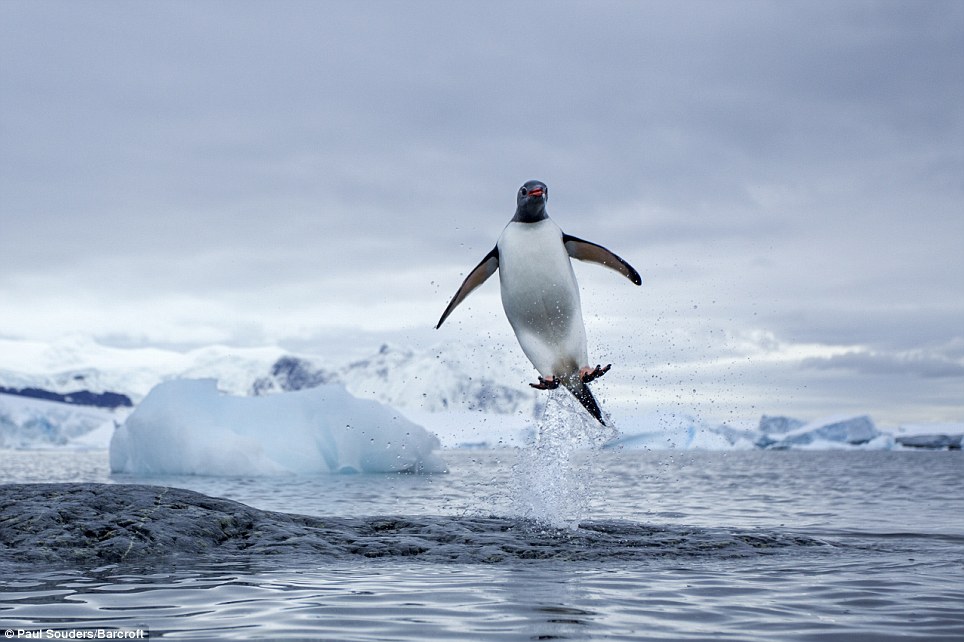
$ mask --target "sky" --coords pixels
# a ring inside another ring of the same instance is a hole
[[[605,245],[633,264],[644,277],[642,289],[593,265],[577,265],[593,361],[614,362],[607,394],[627,404],[698,406],[722,416],[791,413],[807,415],[867,411],[886,421],[964,421],[964,4],[957,2],[403,2],[58,2],[2,0],[0,9],[0,340],[54,342],[82,335],[108,346],[186,349],[212,344],[245,347],[273,345],[335,362],[390,343],[423,350],[439,342],[460,342],[521,355],[502,313],[495,279],[483,286],[436,332],[433,325],[465,275],[491,248],[514,211],[516,188],[538,178],[550,186],[549,213],[566,232]]]

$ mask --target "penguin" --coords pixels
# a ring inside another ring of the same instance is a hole
[[[611,365],[590,367],[587,352],[587,342],[578,286],[570,259],[597,263],[616,271],[638,286],[642,283],[639,273],[627,262],[603,246],[566,234],[547,214],[548,187],[542,181],[530,180],[520,187],[517,193],[517,206],[514,216],[504,229],[496,245],[467,276],[440,317],[435,329],[440,327],[458,305],[498,270],[504,311],[523,351],[539,374],[538,383],[530,383],[532,387],[545,390],[557,388],[561,383],[600,424],[607,425],[597,402],[587,385],[610,370]]]

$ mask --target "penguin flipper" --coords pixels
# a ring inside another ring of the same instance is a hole
[[[435,328],[438,329],[455,308],[474,290],[484,283],[486,280],[496,272],[499,266],[499,257],[498,248],[496,245],[469,274],[466,278],[441,316]]]
[[[618,272],[630,280],[636,285],[641,285],[642,280],[639,274],[629,263],[606,248],[602,246],[564,233],[563,242],[570,257],[578,260],[597,263],[614,270]]]

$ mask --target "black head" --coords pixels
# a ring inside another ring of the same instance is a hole
[[[530,180],[520,187],[517,196],[517,209],[513,221],[533,223],[547,218],[546,203],[548,196],[548,188],[542,181]]]

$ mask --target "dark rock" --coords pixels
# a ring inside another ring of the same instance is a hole
[[[254,396],[283,391],[295,391],[313,388],[325,384],[338,381],[337,376],[333,373],[317,368],[308,360],[292,356],[282,356],[271,367],[270,376],[258,378],[252,384],[250,392]]]
[[[413,558],[433,563],[495,563],[523,560],[555,560],[600,562],[670,556],[686,557],[702,555],[744,557],[800,546],[823,546],[819,540],[776,532],[656,526],[620,521],[589,522],[576,529],[558,529],[527,520],[510,518],[441,516],[321,518],[258,510],[230,500],[214,498],[188,490],[158,486],[74,483],[70,484],[16,484],[0,486],[0,563],[11,565],[26,563],[92,567],[110,563],[130,563],[139,565],[194,564],[241,558],[256,562],[301,563],[307,556],[311,562],[379,558]]]
[[[324,527],[321,521],[261,511],[230,500],[212,498],[189,490],[145,485],[78,484],[17,484],[0,486],[0,558],[12,561],[64,561],[80,563],[115,562],[156,557],[196,556],[216,551],[229,552],[255,547],[266,553],[283,544],[287,538],[304,530],[306,519],[316,528]]]

